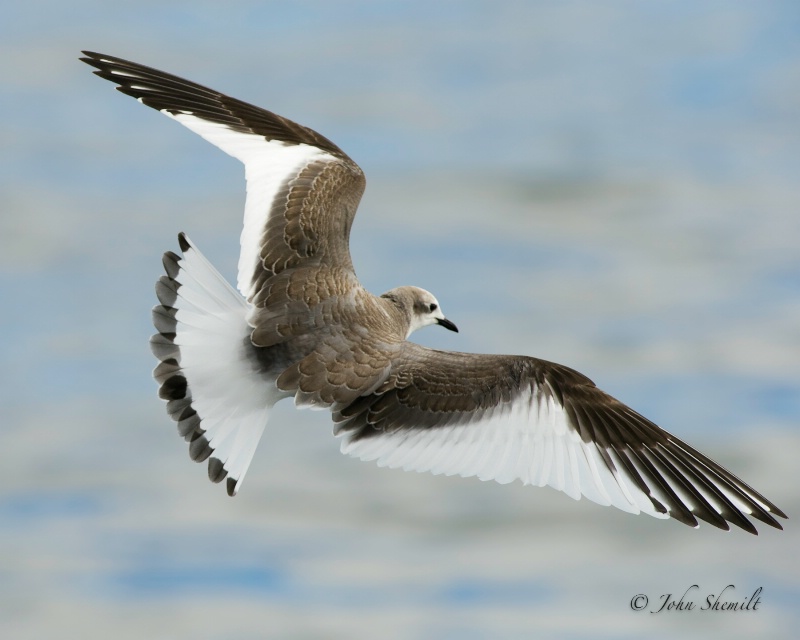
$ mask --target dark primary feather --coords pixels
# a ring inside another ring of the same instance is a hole
[[[260,264],[255,267],[251,280],[251,298],[256,296],[271,278],[282,271],[307,265],[342,267],[353,270],[349,249],[349,236],[356,210],[365,187],[364,173],[341,149],[325,137],[310,129],[269,111],[226,95],[204,86],[146,66],[108,55],[85,51],[82,61],[96,68],[95,74],[116,84],[118,90],[139,100],[148,107],[176,115],[187,113],[204,120],[222,125],[236,132],[261,136],[267,141],[277,141],[289,145],[304,144],[330,154],[328,159],[318,159],[299,169],[297,174],[288,172],[268,211],[264,212],[265,224],[261,232]]]
[[[780,529],[773,516],[786,517],[782,511],[728,471],[595,386],[586,376],[561,365],[527,357],[466,354],[436,351],[387,338],[379,325],[365,326],[361,308],[347,297],[360,290],[349,255],[349,233],[365,184],[363,172],[338,146],[314,131],[271,112],[154,68],[98,53],[86,52],[83,61],[96,68],[95,74],[118,85],[118,90],[153,108],[174,115],[188,114],[242,134],[260,136],[278,146],[307,145],[325,154],[309,154],[307,164],[288,170],[264,216],[248,297],[257,308],[252,316],[254,353],[258,359],[280,355],[282,375],[277,378],[279,388],[296,394],[297,402],[332,407],[337,433],[344,433],[351,443],[405,430],[418,432],[468,424],[525,398],[542,405],[552,401],[564,409],[568,425],[584,443],[593,443],[612,476],[646,495],[656,510],[694,527],[698,518],[724,530],[730,523],[756,534],[748,516]],[[199,416],[193,408],[191,390],[181,368],[180,348],[175,344],[179,257],[169,251],[164,257],[165,274],[155,286],[160,303],[152,312],[157,333],[150,342],[159,363],[154,373],[171,417],[177,422],[179,432],[189,443],[193,460],[208,460],[208,477],[218,483],[227,476],[222,461],[214,458]],[[182,252],[191,249],[187,239],[179,237]],[[228,493],[233,493],[237,481],[227,477]],[[248,168],[248,183],[262,177]]]
[[[150,67],[112,56],[84,50],[82,61],[96,68],[95,74],[118,85],[118,90],[139,100],[145,105],[158,110],[166,110],[172,113],[189,112],[204,119],[224,125],[236,131],[264,136],[268,140],[278,140],[292,144],[306,144],[317,147],[345,160],[350,159],[337,145],[311,129],[300,125],[267,110],[226,95],[204,86]]]
[[[456,424],[469,425],[495,406],[516,401],[527,388],[540,403],[548,394],[566,410],[570,428],[577,432],[583,441],[595,443],[607,466],[616,477],[624,477],[648,496],[656,510],[691,526],[697,526],[697,517],[726,531],[731,523],[751,533],[758,533],[744,513],[773,527],[782,528],[773,516],[786,517],[780,509],[724,468],[598,388],[585,376],[565,366],[529,357],[466,354],[436,351],[406,342],[400,356],[394,360],[390,376],[380,388],[333,412],[337,433],[346,433],[351,442],[376,437],[399,430],[435,429]]]

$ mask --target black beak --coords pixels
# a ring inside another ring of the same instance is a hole
[[[447,329],[458,333],[458,329],[456,325],[448,319],[444,318],[445,319],[437,319],[437,323]]]

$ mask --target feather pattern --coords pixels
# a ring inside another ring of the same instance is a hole
[[[170,117],[244,163],[247,192],[237,282],[241,298],[182,233],[179,237],[182,257],[168,251],[163,260],[166,274],[155,285],[160,304],[154,308],[151,348],[159,362],[153,376],[193,460],[208,461],[208,477],[216,483],[226,479],[231,496],[240,488],[274,402],[292,396],[297,406],[331,410],[343,452],[388,467],[552,487],[577,500],[582,497],[629,512],[674,519],[693,527],[701,520],[726,531],[731,524],[756,534],[752,519],[780,529],[777,517],[787,517],[773,503],[716,463],[595,386],[591,379],[567,367],[530,357],[468,354],[427,349],[406,341],[413,330],[435,323],[456,331],[430,293],[414,287],[399,287],[377,297],[364,290],[356,277],[349,252],[350,229],[365,186],[364,173],[337,145],[309,128],[196,83],[113,56],[87,52],[83,60],[124,93]]]
[[[363,172],[344,152],[326,138],[309,129],[268,111],[200,85],[146,66],[103,54],[85,52],[84,61],[97,68],[96,74],[117,84],[118,90],[167,115],[245,164],[247,190],[237,288],[250,300],[271,276],[307,261],[337,265],[352,270],[349,248],[349,235],[354,215],[365,186]],[[317,210],[324,210],[326,215],[315,215]]]
[[[343,436],[342,452],[366,460],[376,460],[379,465],[449,475],[475,476],[504,483],[519,479],[525,484],[548,485],[578,500],[582,496],[603,505],[611,505],[631,513],[643,513],[660,518],[671,517],[695,527],[698,518],[725,530],[732,524],[752,533],[757,533],[748,516],[780,528],[774,516],[786,517],[776,506],[725,469],[599,389],[587,377],[562,365],[523,356],[483,356],[436,351],[407,343],[392,363],[391,375],[381,389],[333,412],[337,435]]]
[[[208,476],[215,483],[227,478],[228,493],[234,495],[240,488],[266,424],[270,408],[283,396],[257,358],[249,336],[251,329],[246,320],[250,306],[223,278],[183,233],[179,238],[183,256],[167,252],[163,260],[166,273],[158,283],[157,292],[160,304],[153,308],[154,324],[158,332],[151,340],[154,354],[160,361],[153,374],[160,385],[159,395],[168,402],[168,412],[178,424],[178,432],[190,445],[191,459],[200,462],[208,460]]]

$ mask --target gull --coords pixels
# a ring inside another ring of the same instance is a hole
[[[425,348],[407,340],[414,331],[432,324],[457,332],[432,293],[414,286],[399,286],[377,297],[364,289],[357,278],[349,251],[349,234],[366,182],[361,168],[330,139],[279,115],[162,71],[112,56],[85,51],[82,61],[96,68],[95,74],[116,84],[118,90],[172,118],[244,164],[247,190],[236,291],[183,233],[177,237],[181,255],[168,251],[162,259],[166,274],[157,281],[151,347],[159,362],[154,371],[160,395],[195,461],[208,461],[208,476],[214,483],[226,479],[227,494],[234,496],[241,487],[273,406],[281,399],[293,398],[297,407],[330,410],[342,452],[387,467],[551,487],[573,497],[698,527],[698,519],[727,531],[731,524],[757,535],[751,518],[781,530],[785,514],[765,497],[718,464],[599,388],[586,376],[566,366],[532,357],[462,353]]]

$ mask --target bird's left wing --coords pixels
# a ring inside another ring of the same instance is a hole
[[[782,529],[773,516],[787,517],[774,504],[716,463],[595,386],[586,376],[561,365],[529,357],[481,355],[436,351],[406,342],[401,355],[394,359],[391,373],[380,387],[333,412],[337,435],[343,435],[342,451],[364,460],[377,460],[379,465],[449,475],[474,476],[503,483],[518,479],[527,484],[555,487],[578,500],[582,495],[602,505],[611,505],[632,513],[643,512],[659,518],[671,517],[696,528],[698,518],[727,531],[729,522],[756,534],[748,516]]]
[[[290,268],[325,266],[353,271],[349,250],[349,233],[365,184],[363,172],[339,147],[320,134],[273,113],[198,84],[146,66],[108,55],[85,51],[83,61],[97,69],[97,75],[117,84],[118,90],[174,119],[245,164],[247,191],[238,273],[238,288],[256,307],[261,306],[258,295],[272,276]]]

